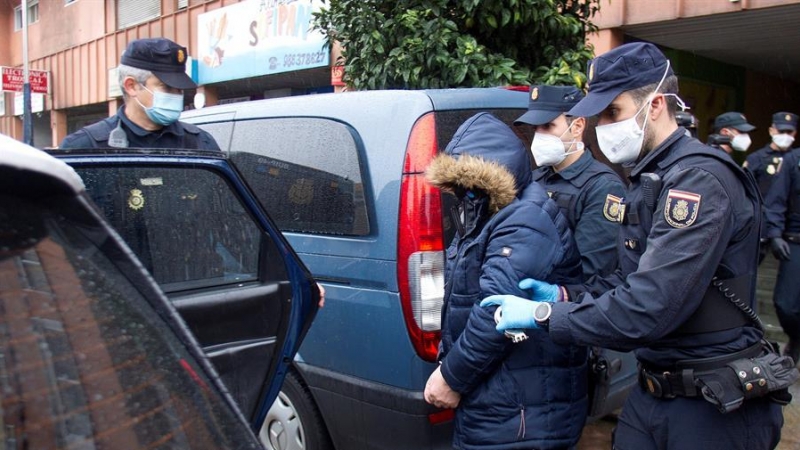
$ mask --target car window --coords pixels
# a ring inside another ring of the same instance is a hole
[[[312,118],[273,118],[236,122],[231,142],[230,157],[281,231],[358,236],[370,234],[358,146],[351,129],[342,123],[326,119]]]
[[[252,281],[258,278],[260,241],[263,237],[258,227],[224,179],[215,172],[190,166],[178,167],[93,167],[75,168],[86,184],[87,191],[109,222],[122,236],[165,292],[170,292]]]
[[[107,229],[74,213],[87,206],[68,199],[54,202],[46,208],[31,202],[0,195],[0,219],[5,227],[0,235],[0,372],[2,379],[0,418],[4,444],[9,448],[71,449],[78,448],[251,448],[247,426],[226,403],[200,363],[187,348],[188,337],[179,338],[175,333],[176,322],[169,323],[153,307],[166,304],[164,298],[145,297],[141,292],[158,292],[138,289],[132,280],[146,281],[144,272],[131,270],[131,262],[109,238]]]

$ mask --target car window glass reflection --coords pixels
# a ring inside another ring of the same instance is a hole
[[[2,439],[8,448],[240,448],[237,437],[247,433],[246,427],[219,397],[214,385],[174,333],[142,295],[95,244],[104,230],[86,228],[61,215],[48,213],[26,202],[9,202],[7,198],[0,201],[1,216],[18,223],[7,224],[11,230],[32,230],[32,236],[19,236],[16,245],[4,242],[0,254],[0,409]],[[32,227],[32,217],[39,217]]]
[[[261,234],[258,228],[225,181],[215,173],[203,169],[151,167],[76,168],[86,184],[87,192],[100,208],[106,218],[128,244],[162,288],[168,292],[256,280],[258,271],[258,252]]]

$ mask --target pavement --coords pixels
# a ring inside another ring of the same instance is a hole
[[[767,331],[767,338],[780,343],[782,349],[788,339],[778,324],[772,303],[772,295],[778,263],[770,254],[759,267],[757,295],[759,302],[759,313]],[[793,402],[783,408],[784,416],[784,426],[782,430],[782,438],[775,450],[800,450],[800,380],[789,389],[794,397]],[[611,434],[617,420],[614,415],[587,425],[577,446],[577,450],[611,450]]]

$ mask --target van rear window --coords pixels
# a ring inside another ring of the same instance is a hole
[[[342,123],[327,119],[315,118],[270,118],[236,122],[230,146],[230,158],[281,231],[358,236],[368,235],[370,230],[364,193],[361,162],[354,131]]]

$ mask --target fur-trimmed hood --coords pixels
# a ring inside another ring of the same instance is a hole
[[[479,113],[464,122],[459,128],[445,150],[434,159],[426,171],[426,177],[431,184],[445,191],[452,192],[456,186],[468,189],[481,189],[488,195],[491,214],[495,213],[509,204],[520,194],[531,181],[531,167],[529,151],[509,127],[490,113]]]

